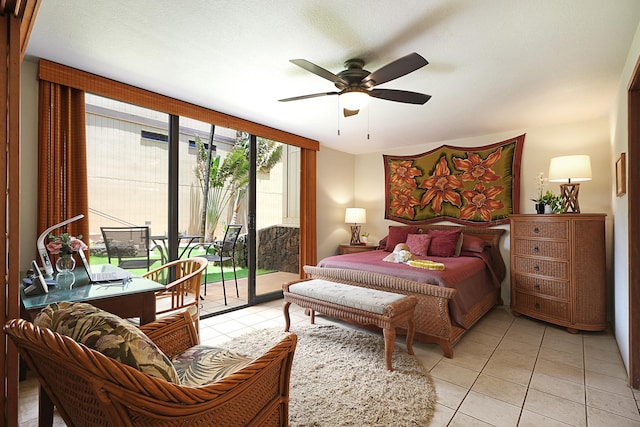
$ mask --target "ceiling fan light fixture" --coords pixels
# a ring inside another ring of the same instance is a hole
[[[367,91],[355,89],[346,91],[340,94],[340,98],[343,108],[350,110],[359,110],[366,106],[369,100],[369,95]]]

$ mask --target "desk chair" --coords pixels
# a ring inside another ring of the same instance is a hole
[[[228,225],[223,240],[206,243],[192,247],[189,252],[189,257],[191,257],[191,252],[197,247],[202,247],[205,251],[205,255],[198,255],[206,258],[210,262],[220,264],[220,270],[222,277],[223,292],[225,305],[227,305],[226,289],[223,268],[223,263],[230,260],[232,261],[237,298],[239,294],[236,271],[235,250],[238,237],[242,228],[242,224],[235,224],[233,225]],[[205,270],[204,293],[206,295],[207,278]],[[211,249],[212,253],[208,253]]]
[[[202,273],[207,267],[208,261],[202,257],[196,257],[187,259],[177,260],[167,263],[144,274],[142,276],[146,278],[163,284],[165,280],[172,280],[166,286],[165,290],[156,293],[156,313],[158,317],[173,313],[194,306],[198,314],[194,321],[196,329],[199,335],[199,306],[201,279]]]
[[[143,226],[137,227],[101,227],[101,231],[106,249],[109,263],[111,263],[112,258],[118,260],[118,267],[125,269],[148,269],[156,262],[161,260],[158,258],[151,258],[150,254],[157,246],[150,247],[150,238],[149,227]]]

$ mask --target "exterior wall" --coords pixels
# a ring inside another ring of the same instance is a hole
[[[300,233],[298,227],[278,226],[273,226],[264,228],[258,230],[257,235],[258,243],[257,268],[271,270],[294,273],[299,273],[299,249]]]

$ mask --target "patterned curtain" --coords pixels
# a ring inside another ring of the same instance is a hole
[[[89,236],[87,178],[86,155],[85,100],[84,91],[41,80],[39,86],[38,170],[38,235],[50,226],[83,213],[85,217],[53,232],[57,235],[63,231],[75,236],[82,235],[86,243]]]

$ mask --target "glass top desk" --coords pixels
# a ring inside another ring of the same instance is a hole
[[[63,301],[78,302],[86,302],[124,318],[139,318],[141,325],[155,320],[156,312],[156,292],[165,289],[164,285],[158,283],[139,276],[132,276],[130,280],[111,283],[107,282],[91,283],[85,270],[81,267],[70,273],[55,276],[58,282],[55,286],[49,286],[49,292],[45,294],[26,296],[24,292],[24,287],[22,283],[20,292],[22,307],[29,315],[32,320],[41,309],[51,303]],[[105,271],[122,270],[113,265],[105,264],[92,267],[98,271]]]

